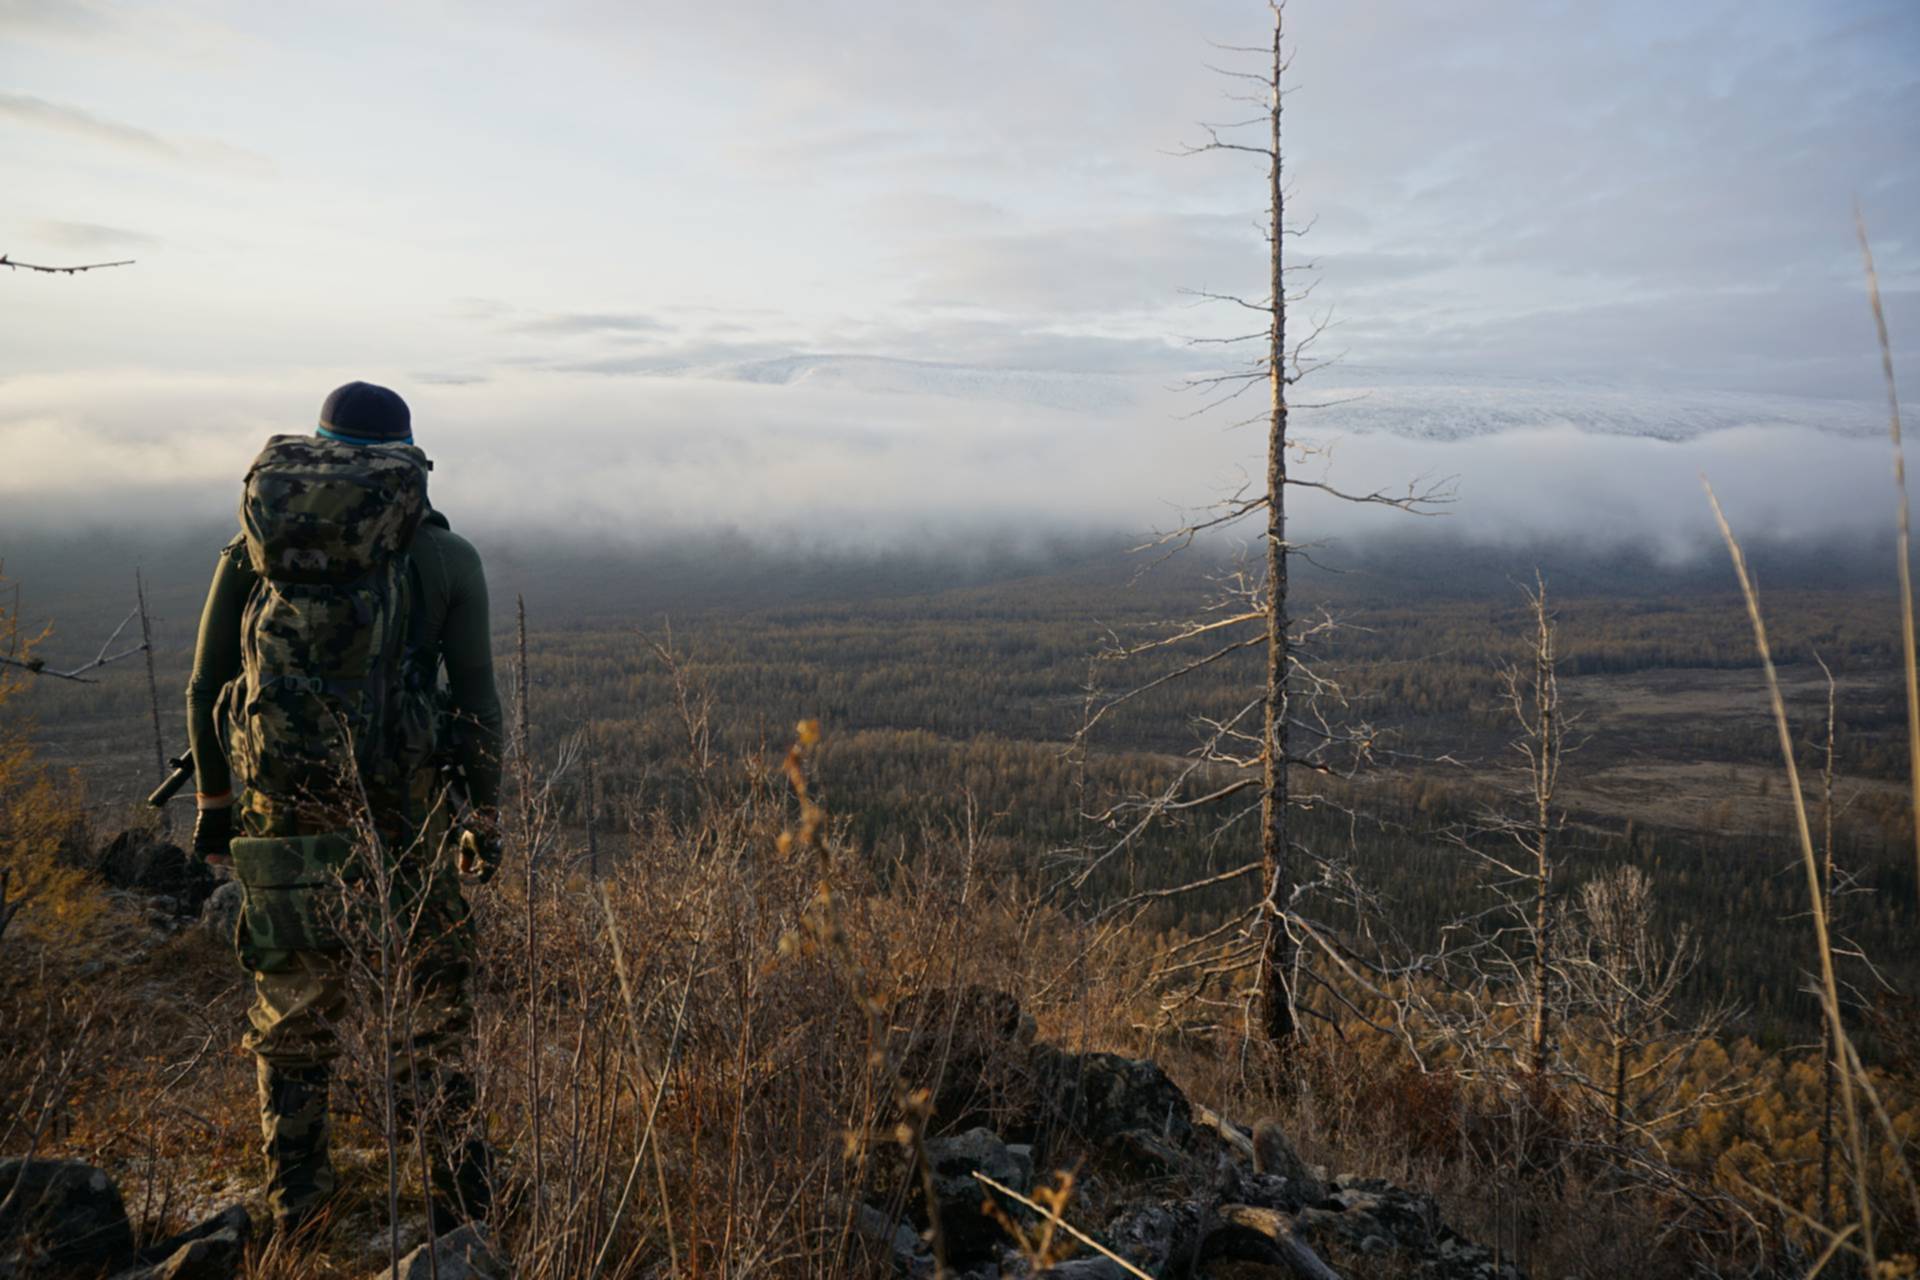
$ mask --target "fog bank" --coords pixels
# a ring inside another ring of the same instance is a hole
[[[1198,402],[1158,381],[1133,380],[1127,401],[1077,408],[994,395],[927,394],[834,381],[773,385],[705,378],[620,378],[538,373],[476,385],[409,386],[419,443],[434,457],[433,498],[462,527],[485,537],[548,540],[557,536],[633,545],[690,532],[729,530],[754,543],[835,551],[1011,541],[1168,527],[1260,474],[1264,429],[1230,422],[1258,409],[1257,397],[1193,418]],[[1712,532],[1699,478],[1711,477],[1738,529],[1775,538],[1866,537],[1891,526],[1894,497],[1885,438],[1861,433],[1855,405],[1843,433],[1757,411],[1741,426],[1735,400],[1725,424],[1685,440],[1659,439],[1660,398],[1644,395],[1646,435],[1582,431],[1537,397],[1462,387],[1433,416],[1456,424],[1478,397],[1500,409],[1488,434],[1423,439],[1369,427],[1364,411],[1297,412],[1294,475],[1359,494],[1449,484],[1454,498],[1437,517],[1451,535],[1489,542],[1576,538],[1684,553]],[[178,526],[227,521],[246,462],[270,432],[310,430],[309,405],[334,375],[300,370],[265,378],[19,378],[0,385],[0,533],[105,525]],[[1405,524],[1411,517],[1298,489],[1291,498],[1294,531],[1303,539],[1367,536]],[[1393,420],[1417,424],[1422,418],[1405,389],[1392,392]]]

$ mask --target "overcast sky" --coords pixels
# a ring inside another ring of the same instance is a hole
[[[1262,177],[1249,156],[1177,157],[1197,121],[1235,118],[1215,66],[1243,65],[1207,43],[1262,43],[1267,10],[1252,0],[888,0],[294,4],[0,0],[0,251],[43,263],[134,257],[138,265],[74,278],[0,274],[0,497],[44,505],[88,489],[189,493],[216,506],[265,430],[306,428],[327,388],[354,376],[390,383],[414,401],[442,485],[487,471],[489,503],[511,506],[517,479],[559,520],[577,482],[695,523],[832,500],[871,513],[936,506],[968,483],[1042,504],[1035,470],[1098,455],[1065,508],[1142,525],[1255,456],[1258,437],[1180,422],[1162,398],[1102,389],[1167,384],[1197,362],[1181,338],[1251,327],[1181,291],[1260,293]],[[1733,433],[1708,460],[1745,458],[1741,426],[1857,421],[1881,390],[1849,212],[1856,194],[1874,234],[1897,345],[1920,349],[1920,6],[1908,1],[1610,3],[1294,0],[1286,145],[1301,252],[1320,280],[1300,319],[1331,312],[1340,387],[1476,388],[1548,385],[1651,405],[1726,396]],[[765,388],[736,380],[784,357],[828,353],[1081,375],[1085,396],[1015,382],[956,399],[951,380]],[[1460,456],[1466,495],[1497,488],[1485,446]],[[1528,446],[1510,453],[1542,468],[1585,453]],[[1554,433],[1560,409],[1507,427]],[[1623,476],[1645,467],[1637,443],[1615,458]]]

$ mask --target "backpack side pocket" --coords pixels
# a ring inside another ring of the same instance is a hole
[[[242,885],[241,932],[246,945],[258,951],[335,951],[344,948],[342,879],[352,854],[352,844],[343,833],[333,832],[314,835],[235,838],[229,845],[235,879]]]

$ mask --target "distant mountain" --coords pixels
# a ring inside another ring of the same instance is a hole
[[[1874,435],[1886,429],[1876,404],[1751,393],[1607,386],[1575,382],[1508,380],[1445,381],[1338,368],[1293,393],[1298,405],[1327,405],[1303,413],[1301,422],[1311,430],[1389,434],[1423,440],[1458,440],[1516,430],[1569,426],[1587,433],[1679,442],[1728,429],[1762,426],[1793,426],[1851,436]],[[798,354],[681,371],[681,376],[864,393],[994,401],[1068,412],[1115,413],[1171,402],[1170,389],[1182,381],[1178,374],[1088,372],[1015,368],[860,355]]]
[[[1294,398],[1301,403],[1344,401],[1306,415],[1307,422],[1356,433],[1380,432],[1421,439],[1456,440],[1515,430],[1567,426],[1592,434],[1637,437],[1677,442],[1736,428],[1790,426],[1850,436],[1874,435],[1886,431],[1885,410],[1873,404],[1750,393],[1602,386],[1576,382],[1478,381],[1455,384],[1348,375],[1336,386],[1331,377],[1321,385],[1300,388]]]
[[[716,367],[702,371],[702,375],[726,380],[774,385],[796,385],[887,394],[924,395],[1000,401],[1066,411],[1111,412],[1138,404],[1143,379],[1103,374],[981,366],[873,356],[798,354]]]

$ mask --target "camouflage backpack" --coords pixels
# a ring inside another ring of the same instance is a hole
[[[410,668],[407,641],[412,591],[408,546],[427,510],[425,454],[410,445],[361,446],[310,436],[273,436],[247,472],[240,507],[245,549],[256,579],[243,613],[240,672],[222,694],[220,719],[227,759],[247,792],[247,807],[283,835],[314,827],[316,816],[357,807],[358,790],[379,804],[403,796],[434,748],[431,700]]]

